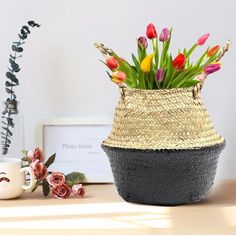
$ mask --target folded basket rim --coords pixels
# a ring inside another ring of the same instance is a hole
[[[135,152],[150,153],[164,153],[181,152],[196,151],[202,151],[206,150],[208,151],[213,150],[217,148],[221,148],[223,149],[226,145],[226,141],[225,138],[223,142],[208,146],[198,147],[189,148],[181,149],[140,149],[136,148],[120,147],[106,145],[103,141],[101,144],[102,149],[103,148],[115,150],[119,151],[123,152],[121,151],[127,152],[125,151]]]

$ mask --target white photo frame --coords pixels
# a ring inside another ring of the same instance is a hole
[[[101,148],[101,143],[107,136],[110,133],[112,121],[108,119],[76,118],[45,118],[40,120],[37,126],[37,139],[36,137],[37,146],[41,148],[44,152],[46,157],[48,157],[54,153],[56,153],[56,161],[50,166],[50,170],[62,172],[66,174],[73,171],[78,171],[84,173],[86,177],[85,182],[92,183],[112,183],[114,182],[108,158]]]

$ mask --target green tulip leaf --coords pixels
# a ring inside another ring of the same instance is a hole
[[[137,59],[133,53],[132,55],[132,59],[136,68],[139,73],[140,70],[140,65]]]

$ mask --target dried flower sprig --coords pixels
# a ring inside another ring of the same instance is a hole
[[[15,95],[14,87],[18,86],[19,85],[19,81],[15,74],[19,72],[21,69],[19,65],[16,61],[18,58],[22,57],[23,48],[22,45],[25,44],[25,41],[30,33],[31,33],[30,28],[39,27],[41,26],[33,21],[28,21],[27,25],[22,26],[22,27],[19,34],[18,35],[19,39],[17,42],[13,42],[12,48],[13,54],[10,54],[9,63],[10,63],[10,67],[9,67],[7,72],[6,73],[7,80],[5,83],[6,88],[5,89],[7,93],[9,96],[6,101],[4,109],[2,113],[2,119],[4,119],[0,122],[3,124],[1,133],[2,145],[2,154],[5,155],[8,153],[9,148],[11,144],[11,138],[13,135],[13,133],[11,129],[13,129],[15,124],[12,116],[16,115],[18,114],[18,110],[17,103],[18,103],[16,93]]]
[[[230,48],[232,44],[232,41],[230,40],[228,40],[224,46],[219,50],[219,54],[215,61],[218,62],[225,54]]]
[[[104,46],[105,45],[99,42],[95,42],[97,43],[94,43],[94,46],[105,56],[113,56],[113,54],[114,54],[112,50]]]
[[[232,44],[232,41],[230,40],[228,40],[224,46],[218,50],[218,54],[217,58],[215,59],[215,63],[210,64],[205,67],[203,72],[199,75],[198,75],[197,79],[200,83],[200,87],[202,88],[205,81],[208,75],[220,69],[221,67],[221,63],[218,63],[222,58],[225,54],[230,48]],[[208,50],[208,53],[214,53],[214,48],[216,51],[216,47],[218,49],[219,47],[218,45]]]
[[[112,72],[107,71],[109,78],[119,86],[127,86],[132,88],[149,89],[165,89],[186,87],[190,87],[198,84],[202,85],[208,75],[215,72],[221,68],[221,64],[219,61],[229,49],[231,41],[227,42],[225,46],[221,48],[217,44],[211,48],[207,48],[199,59],[195,63],[190,61],[190,58],[193,52],[199,47],[204,46],[210,35],[209,33],[205,34],[198,38],[190,49],[184,48],[181,52],[180,50],[174,59],[169,51],[171,39],[172,29],[164,28],[158,37],[158,32],[153,24],[148,24],[146,32],[146,36],[141,36],[137,39],[138,51],[138,57],[132,54],[133,66],[128,61],[121,58],[111,49],[107,48],[101,43],[95,43],[95,47],[99,49],[102,54],[105,58],[105,62],[102,61]],[[152,52],[149,54],[147,53],[148,39],[152,40]],[[163,46],[159,49],[159,42]]]
[[[69,197],[72,192],[74,196],[79,197],[83,197],[85,194],[85,189],[81,183],[85,178],[85,174],[78,172],[72,172],[66,175],[60,172],[52,172],[47,170],[54,162],[57,154],[53,154],[44,164],[45,156],[41,149],[36,148],[29,151],[24,150],[23,152],[24,156],[22,160],[25,166],[28,166],[32,168],[34,172],[36,180],[36,183],[34,187],[31,191],[33,192],[40,186],[42,186],[43,193],[46,198],[50,193],[56,198],[61,199]]]

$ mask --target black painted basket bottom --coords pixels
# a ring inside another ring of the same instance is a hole
[[[160,151],[148,150],[126,149],[111,147],[102,145],[103,150],[105,151],[109,158],[117,190],[120,196],[126,201],[146,204],[161,205],[176,205],[197,202],[203,199],[209,192],[213,184],[217,167],[218,158],[226,143],[215,146],[207,147],[199,149],[183,150],[164,150]]]

